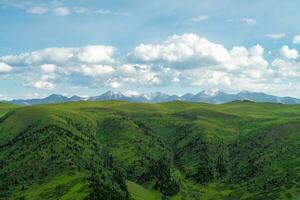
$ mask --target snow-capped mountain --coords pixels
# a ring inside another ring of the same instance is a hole
[[[181,99],[176,95],[169,95],[165,93],[159,92],[151,92],[153,93],[142,94],[143,98],[144,96],[148,102],[165,102],[170,101],[177,100]]]
[[[218,94],[222,92],[220,89],[211,89],[207,90],[203,90],[201,93],[201,94],[209,97],[213,97],[218,95]]]
[[[165,102],[178,100],[182,101],[199,102],[218,104],[225,103],[237,100],[247,100],[257,102],[284,103],[282,104],[300,104],[300,99],[289,97],[280,97],[259,92],[244,91],[234,94],[227,93],[220,90],[215,89],[209,90],[202,91],[196,94],[188,93],[181,96],[174,95],[170,95],[165,93],[159,92],[154,92],[142,94],[128,94],[120,92],[108,91],[100,95],[86,98],[80,97],[75,95],[71,97],[67,97],[62,95],[53,94],[45,98],[37,99],[23,99],[11,100],[10,102],[15,104],[24,105],[44,104],[57,103],[69,102],[76,101],[97,101],[114,100],[118,100],[136,102],[149,102],[147,103]]]
[[[275,103],[292,104],[298,104],[300,103],[300,99],[289,97],[277,97],[279,96],[270,95],[260,92],[255,92],[243,91],[236,94],[238,100],[248,100],[258,102],[268,102]]]
[[[120,92],[108,91],[98,96],[92,97],[91,96],[88,100],[92,101],[103,100],[101,101],[106,100],[130,100],[130,97],[126,96],[122,93]]]

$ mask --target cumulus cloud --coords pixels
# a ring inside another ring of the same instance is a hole
[[[112,56],[113,52],[114,54],[115,48],[110,46],[96,45],[88,45],[90,46],[86,46],[78,52],[78,57],[81,61],[89,63],[106,62],[113,62]]]
[[[264,91],[276,88],[284,90],[285,87],[297,87],[290,79],[296,79],[300,77],[300,65],[297,61],[298,51],[285,45],[280,49],[278,54],[274,54],[275,59],[267,61],[264,56],[266,50],[258,44],[251,47],[237,46],[228,49],[221,45],[194,34],[172,35],[160,43],[154,44],[139,44],[126,56],[115,56],[116,48],[112,46],[96,45],[91,45],[80,47],[56,47],[43,49],[31,52],[27,52],[16,55],[9,55],[0,57],[0,73],[10,73],[16,68],[17,75],[24,86],[47,90],[53,90],[59,88],[67,82],[76,87],[110,88],[124,90],[134,87],[182,86],[210,88],[209,87],[227,89]]]
[[[1,62],[0,63],[0,73],[6,73],[12,71],[12,67],[9,65],[5,63]]]
[[[218,68],[231,71],[234,70],[241,70],[246,71],[253,76],[259,76],[267,70],[268,62],[263,58],[264,48],[259,45],[256,45],[248,49],[244,47],[235,46],[230,51],[221,45],[211,42],[194,34],[185,34],[180,36],[175,35],[169,38],[161,44],[141,44],[135,48],[131,56],[133,56],[136,60],[148,63],[154,62],[161,63],[172,68],[182,69],[191,68],[207,67],[214,68]]]
[[[71,62],[93,63],[106,62],[106,63],[113,62],[113,58],[112,58],[114,51],[115,53],[115,48],[111,46],[95,45],[89,45],[87,46],[78,48],[47,48],[36,51],[18,54],[19,55],[12,55],[4,56],[0,57],[0,61],[14,65],[37,65],[46,63],[55,64],[65,64]]]
[[[162,83],[162,82],[161,78],[165,78],[165,77],[161,69],[154,69],[152,66],[143,64],[144,65],[136,64],[123,64],[121,65],[116,67],[115,76],[120,84],[121,85],[131,84],[135,85],[144,86],[149,86],[158,85]]]
[[[256,20],[255,20],[251,18],[244,18],[240,20],[242,21],[241,22],[249,26],[253,26],[257,24]]]
[[[209,87],[219,87],[233,89],[257,89],[262,90],[271,86],[275,79],[275,68],[271,67],[268,61],[264,58],[265,50],[261,45],[255,45],[249,48],[241,46],[235,46],[230,50],[219,44],[214,43],[206,39],[193,34],[178,35],[180,36],[175,35],[168,38],[160,44],[142,44],[137,46],[130,55],[131,58],[145,64],[154,66],[155,72],[160,81],[160,84],[177,84],[198,87],[196,86]],[[129,66],[125,69],[133,74],[133,71]]]
[[[187,70],[184,74],[184,75],[186,78],[187,83],[193,86],[212,86],[223,85],[230,86],[231,84],[231,79],[228,77],[226,72],[216,70],[198,69],[195,69],[191,70]]]
[[[55,88],[55,82],[57,78],[58,77],[54,74],[43,74],[40,76],[29,76],[25,77],[26,81],[23,82],[23,85],[27,87],[30,87],[38,89],[47,90],[54,90]]]
[[[240,73],[228,72],[216,69],[194,69],[190,70],[187,70],[182,73],[183,77],[181,79],[181,84],[202,88],[220,88],[230,90],[234,90],[241,91],[239,90],[261,91],[266,91],[266,89],[270,89],[273,83],[270,83],[271,80],[266,80],[263,78],[253,78],[244,73]]]
[[[72,79],[72,74],[78,74],[82,76],[96,77],[105,74],[113,73],[114,69],[106,64],[112,64],[114,61],[113,56],[115,48],[111,46],[95,45],[90,45],[82,47],[60,48],[47,48],[36,51],[23,53],[16,55],[9,55],[0,57],[0,72],[9,72],[14,68],[19,68],[19,75],[23,81],[24,86],[37,88],[39,89],[52,90],[56,88],[57,81],[63,78]]]
[[[293,43],[296,44],[300,44],[300,35],[295,35],[293,38]]]
[[[43,71],[47,73],[51,73],[55,72],[55,71],[57,67],[56,65],[52,64],[45,64],[41,65],[42,72]]]
[[[138,96],[141,94],[136,91],[128,90],[121,93],[124,94],[126,96]]]
[[[94,77],[105,75],[111,74],[114,73],[115,69],[111,66],[105,65],[82,65],[79,70],[79,72],[81,71],[84,75]]]
[[[50,82],[41,80],[34,82],[32,86],[35,88],[39,89],[52,90],[55,88],[54,84]]]
[[[266,37],[267,37],[274,40],[282,39],[282,38],[286,37],[286,34],[284,33],[269,33],[271,34],[267,34]]]
[[[224,63],[225,69],[227,69],[235,73],[250,77],[251,78],[260,78],[265,75],[271,73],[269,68],[268,70],[268,63],[263,56],[264,52],[264,50],[260,45],[256,45],[247,50],[245,47],[233,47],[233,48],[230,52],[231,59],[229,63]]]
[[[281,77],[283,77],[281,76],[289,78],[294,77],[292,78],[300,77],[300,63],[296,62],[295,60],[291,60],[275,59],[272,63],[272,65],[276,70],[277,75]]]
[[[112,46],[94,45],[90,45],[82,47],[60,48],[47,48],[36,51],[23,53],[16,55],[9,55],[0,57],[0,62],[3,62],[3,66],[10,64],[19,69],[23,82],[23,86],[32,87],[40,89],[51,90],[55,89],[60,79],[69,80],[73,83],[81,84],[81,80],[82,80],[91,87],[100,87],[107,86],[113,88],[118,88],[127,84],[148,86],[162,83],[161,80],[156,70],[151,65],[145,64],[134,64],[123,62],[119,60],[115,60],[114,53],[116,49]]]
[[[279,54],[285,59],[296,59],[298,56],[298,51],[295,49],[291,49],[286,45],[285,45],[279,50]]]
[[[161,44],[151,45],[153,44],[142,44],[136,47],[131,56],[137,60],[149,62],[162,61],[173,63],[180,63],[187,62],[184,64],[191,63],[196,63],[205,65],[206,64],[216,64],[225,62],[231,58],[228,52],[222,45],[211,42],[194,34],[184,34],[182,35],[174,35],[168,38]],[[186,66],[181,65],[182,68]]]
[[[114,89],[120,88],[121,86],[121,84],[119,80],[115,78],[111,78],[113,79],[108,79],[105,83],[106,85]]]

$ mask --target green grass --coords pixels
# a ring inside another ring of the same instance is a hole
[[[19,198],[23,196],[27,199],[83,199],[101,195],[113,199],[129,199],[129,193],[135,200],[144,199],[217,199],[255,199],[297,199],[300,193],[300,106],[236,101],[220,105],[176,101],[172,102],[153,104],[117,101],[75,102],[58,104],[18,107],[4,103],[0,104],[0,178],[2,183],[0,190],[0,198]]]
[[[129,192],[133,198],[135,200],[161,200],[161,194],[159,192],[149,189],[147,189],[142,186],[135,183],[131,181],[126,181],[126,184]]]
[[[23,195],[26,199],[36,200],[43,199],[51,199],[56,200],[58,197],[62,200],[85,199],[84,198],[88,195],[89,191],[87,185],[88,184],[86,180],[85,179],[87,175],[85,173],[75,172],[74,173],[68,174],[63,174],[59,176],[55,177],[51,179],[47,182],[43,184],[34,184],[32,185],[22,193]]]
[[[14,109],[18,107],[18,106],[12,104],[1,102],[0,103],[0,117],[2,116],[9,111]]]

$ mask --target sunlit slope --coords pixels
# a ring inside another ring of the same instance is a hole
[[[0,158],[0,180],[0,198],[7,199],[58,199],[86,199],[84,198],[93,199],[98,196],[104,199],[111,195],[117,198],[127,199],[129,197],[122,174],[114,165],[110,157],[104,150],[96,139],[95,127],[92,126],[93,121],[70,111],[61,111],[45,106],[37,106],[35,107],[25,107],[17,109],[7,116],[4,116],[0,125],[1,135]]]
[[[127,199],[130,193],[132,199],[159,199],[163,198],[182,199],[297,199],[299,195],[300,165],[300,106],[236,101],[227,104],[219,105],[176,101],[156,104],[134,103],[118,101],[106,101],[102,102],[76,102],[15,108],[0,118],[0,173],[1,179],[0,198],[51,199],[51,198],[72,199],[75,195],[78,199],[93,198]]]
[[[0,103],[0,117],[9,111],[17,107],[17,106],[12,104],[1,102]]]

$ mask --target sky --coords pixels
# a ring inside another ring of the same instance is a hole
[[[300,97],[300,14],[299,10],[300,4],[299,0],[179,0],[175,1],[169,0],[109,0],[0,0],[0,99],[27,98],[38,98],[53,94],[96,96],[108,90],[121,91],[131,95],[158,91],[173,94],[195,93],[209,89],[218,89],[233,93],[245,90],[260,92],[282,96]]]

